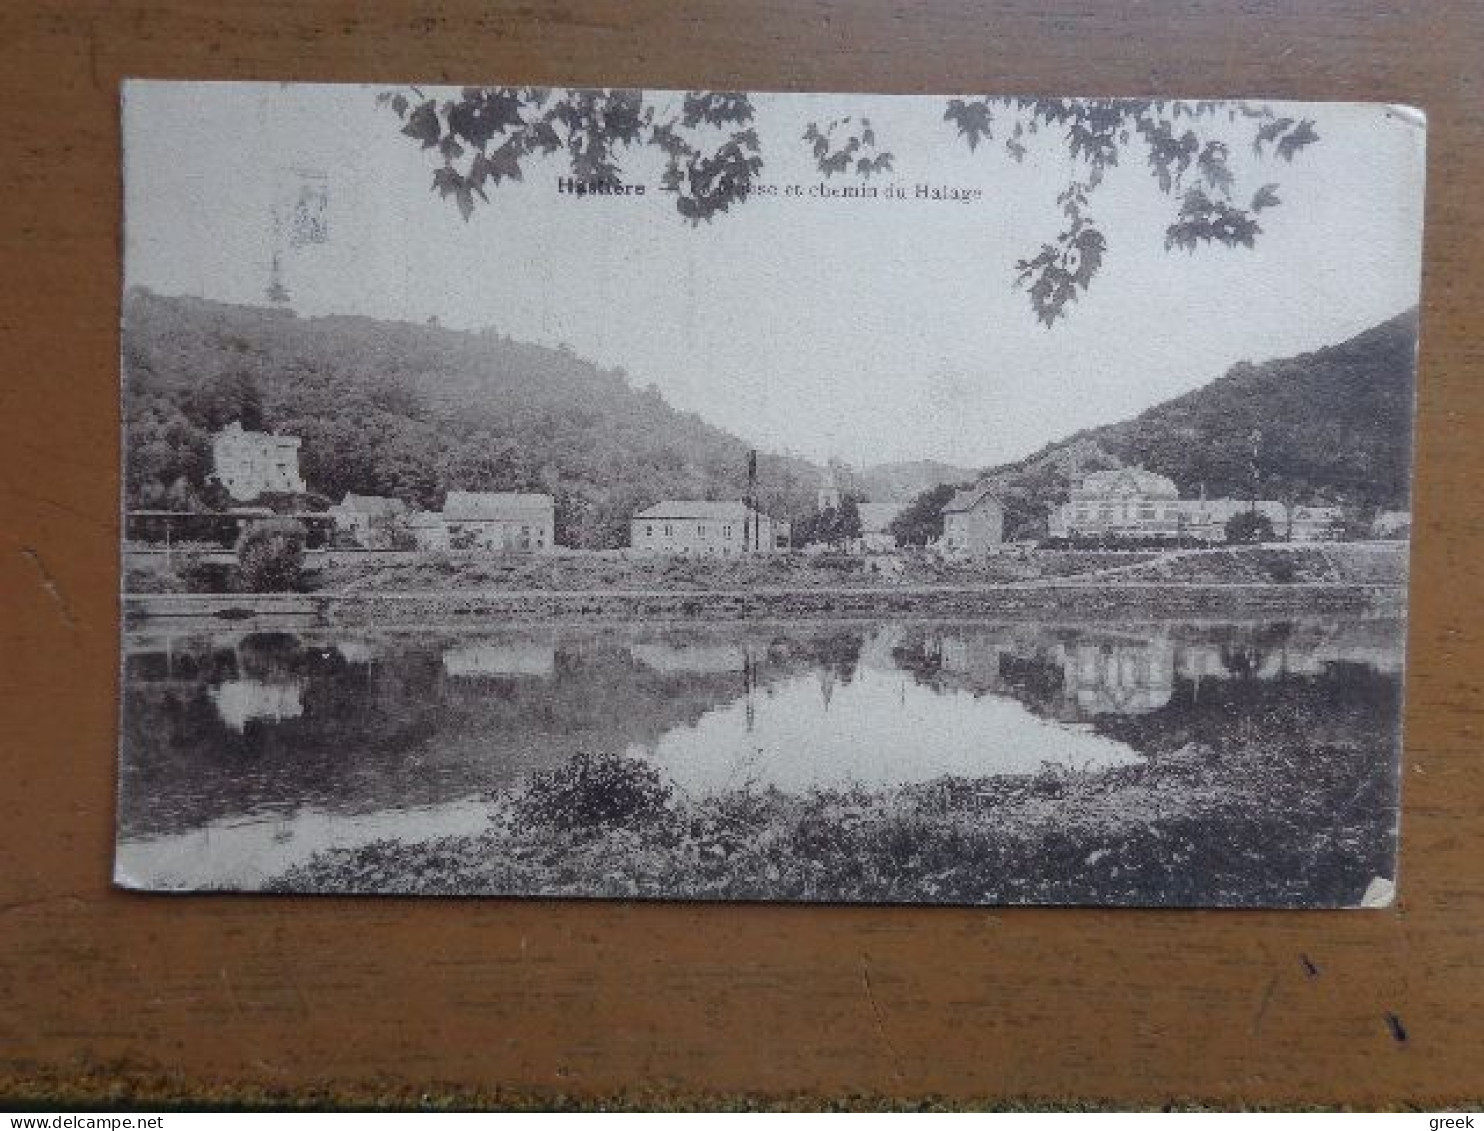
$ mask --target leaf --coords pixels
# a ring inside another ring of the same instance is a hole
[[[1056,244],[1043,244],[1040,252],[1030,259],[1017,262],[1016,286],[1026,286],[1036,318],[1049,328],[1066,313],[1067,306],[1088,289],[1103,263],[1107,248],[1106,237],[1089,221],[1082,221],[1059,235]]]
[[[1261,187],[1253,197],[1250,206],[1250,210],[1255,213],[1280,204],[1280,199],[1277,194],[1277,184],[1266,184]]]
[[[987,101],[966,102],[961,99],[952,99],[945,112],[944,119],[953,123],[958,127],[959,134],[967,143],[973,152],[981,141],[992,139],[993,114]]]
[[[450,166],[444,166],[435,170],[433,176],[433,189],[439,192],[440,196],[446,199],[450,195],[463,187],[465,182],[463,176]]]
[[[1214,140],[1206,143],[1197,159],[1197,168],[1208,186],[1224,195],[1229,195],[1234,178],[1227,164],[1228,148],[1224,142]]]
[[[1297,127],[1286,135],[1277,144],[1277,154],[1286,161],[1291,161],[1298,150],[1318,140],[1319,136],[1314,128],[1314,124],[1311,120],[1305,119],[1299,123]]]
[[[450,132],[456,134],[478,149],[482,149],[494,138],[524,124],[520,111],[522,94],[512,88],[465,88],[460,101],[448,103],[447,113]]]
[[[1249,213],[1222,200],[1214,200],[1196,187],[1186,193],[1176,219],[1167,229],[1165,243],[1166,250],[1177,247],[1192,252],[1202,243],[1217,243],[1230,247],[1241,246],[1252,247],[1261,228]]]
[[[401,132],[405,135],[419,141],[424,149],[434,148],[437,144],[442,132],[434,101],[429,100],[422,103],[412,111]]]

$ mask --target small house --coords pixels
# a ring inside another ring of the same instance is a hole
[[[1004,509],[990,484],[981,484],[955,494],[942,509],[944,528],[940,546],[945,555],[957,558],[978,559],[996,551],[1003,544],[1004,524]]]
[[[411,509],[403,500],[389,497],[347,493],[342,501],[328,508],[328,513],[333,516],[336,530],[345,534],[362,547],[377,549],[395,549],[395,531],[398,526],[403,524]]]
[[[450,491],[447,495],[441,516],[447,527],[449,547],[454,550],[468,549],[501,552],[549,553],[554,547],[554,501],[552,495],[535,493]]]

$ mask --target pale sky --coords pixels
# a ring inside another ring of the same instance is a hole
[[[558,196],[559,156],[528,163],[525,182],[501,184],[468,223],[430,188],[434,159],[406,138],[371,86],[130,82],[125,94],[126,286],[263,305],[273,247],[272,202],[298,168],[323,173],[329,196],[329,240],[284,255],[284,278],[300,316],[343,312],[501,332],[625,369],[636,388],[654,383],[670,402],[767,449],[859,464],[926,457],[979,467],[1017,458],[1079,429],[1119,420],[1218,377],[1234,362],[1292,355],[1340,340],[1418,303],[1424,135],[1415,112],[1353,104],[1272,105],[1286,114],[1313,118],[1321,140],[1288,163],[1253,159],[1243,133],[1231,148],[1242,197],[1274,181],[1283,205],[1263,212],[1257,248],[1164,252],[1163,233],[1177,202],[1160,194],[1134,145],[1091,202],[1109,245],[1106,264],[1087,295],[1050,331],[1035,320],[1025,293],[1012,288],[1014,264],[1062,229],[1054,197],[1077,170],[1058,141],[1044,138],[1018,166],[995,141],[972,154],[942,117],[948,96],[770,95],[756,97],[766,183],[820,183],[800,136],[807,121],[865,113],[896,160],[895,172],[864,182],[837,176],[829,184],[948,184],[985,190],[975,203],[757,198],[694,229],[658,187],[658,153],[636,148],[624,160],[625,180],[651,186],[642,199]]]

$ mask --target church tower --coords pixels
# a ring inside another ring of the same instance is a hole
[[[832,460],[828,466],[817,495],[817,510],[821,513],[827,510],[838,510],[841,505],[841,494],[834,464]]]

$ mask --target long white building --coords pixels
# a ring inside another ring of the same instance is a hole
[[[1238,514],[1254,510],[1269,521],[1276,537],[1300,541],[1327,540],[1339,537],[1340,508],[1328,507],[1287,507],[1280,501],[1221,498],[1181,499],[1174,481],[1138,466],[1091,473],[1069,492],[1070,499],[1055,509],[1049,517],[1048,532],[1054,538],[1148,538],[1189,539],[1210,543],[1224,542],[1227,522]]]
[[[790,526],[741,501],[683,500],[664,500],[635,514],[631,520],[630,547],[641,552],[727,557],[753,553],[771,554],[788,548]]]

